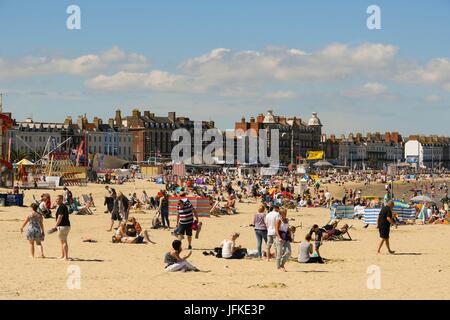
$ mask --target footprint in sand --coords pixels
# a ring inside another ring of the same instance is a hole
[[[273,282],[269,284],[258,284],[247,287],[250,288],[265,288],[263,289],[270,288],[286,288],[287,286],[286,284],[282,283],[277,283]]]

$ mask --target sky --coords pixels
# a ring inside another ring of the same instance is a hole
[[[217,1],[205,0],[114,0],[42,0],[38,1],[0,0],[0,92],[4,93],[4,110],[20,121],[30,116],[36,121],[63,121],[67,115],[74,117],[85,113],[89,118],[99,116],[107,121],[119,107],[126,116],[135,108],[165,115],[170,111],[197,120],[214,120],[220,129],[229,129],[244,116],[248,119],[273,108],[275,115],[296,116],[307,121],[315,111],[323,123],[325,133],[346,134],[353,132],[397,131],[403,134],[427,134],[450,135],[450,0],[411,1],[401,0],[292,1],[238,0]],[[66,27],[69,5],[78,5],[81,11],[81,30],[71,30]],[[371,4],[380,7],[381,29],[369,30],[367,9]]]

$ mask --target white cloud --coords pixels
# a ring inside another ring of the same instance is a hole
[[[448,91],[449,93],[450,91],[450,81],[449,83],[445,83],[443,86],[444,90]]]
[[[163,71],[156,70],[148,73],[140,73],[126,72],[122,71],[110,76],[104,75],[100,75],[85,82],[87,87],[91,89],[108,91],[115,90],[170,90],[177,90],[179,83],[183,81],[183,77],[174,75]]]
[[[374,97],[383,96],[381,95],[388,97],[387,92],[388,94],[388,87],[385,85],[381,83],[375,82],[370,82],[368,83],[367,83],[362,86],[355,88],[342,92],[342,95],[349,97]],[[391,97],[390,94],[389,97]]]
[[[425,101],[428,102],[432,103],[441,101],[443,99],[440,96],[436,95],[430,95],[426,97],[425,96]]]
[[[227,81],[296,81],[300,82],[321,81],[330,81],[355,75],[359,73],[367,74],[372,72],[379,73],[379,69],[388,72],[398,49],[394,46],[378,44],[364,44],[354,48],[343,44],[332,44],[314,53],[306,53],[298,49],[288,49],[273,47],[261,52],[253,51],[235,51],[228,49],[215,49],[205,55],[189,59],[179,65],[179,71],[197,78],[201,78],[211,83]]]
[[[84,76],[89,75],[111,68],[117,68],[123,70],[134,70],[146,68],[149,64],[146,57],[135,53],[127,54],[117,47],[114,47],[106,51],[96,54],[89,54],[73,58],[41,56],[29,56],[13,60],[8,60],[0,58],[0,79],[22,78],[29,77],[51,75],[63,75]]]
[[[294,85],[299,86],[319,83],[327,85],[340,83],[345,80],[364,80],[365,85],[341,93],[345,96],[355,97],[364,96],[380,97],[395,99],[396,95],[390,95],[384,82],[388,81],[406,84],[424,84],[435,85],[450,92],[450,60],[446,58],[433,59],[423,65],[397,58],[398,47],[386,44],[366,43],[356,46],[351,46],[340,43],[334,43],[312,52],[306,52],[301,49],[271,46],[259,51],[251,50],[235,50],[227,48],[216,48],[202,55],[189,58],[179,63],[174,70],[151,70],[148,58],[142,54],[127,52],[116,46],[102,52],[88,54],[73,58],[45,56],[30,56],[13,60],[0,57],[0,80],[51,75],[68,75],[88,78],[84,83],[89,89],[114,91],[129,90],[151,90],[193,93],[210,93],[230,97],[251,97],[281,99],[294,99],[298,93],[291,90]],[[278,91],[267,90],[276,87]]]
[[[294,99],[298,96],[297,95],[295,92],[291,91],[275,91],[277,92],[268,93],[264,95],[265,98],[272,99]]]
[[[435,84],[440,85],[446,90],[448,90],[450,83],[450,59],[446,58],[438,58],[430,60],[425,66],[417,66],[400,74],[396,75],[396,79],[401,82],[411,83],[418,84]]]

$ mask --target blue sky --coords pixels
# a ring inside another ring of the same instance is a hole
[[[273,108],[275,113],[300,116],[307,121],[313,111],[318,112],[327,133],[340,133],[397,130],[406,134],[416,133],[449,135],[450,99],[450,0],[416,1],[260,1],[214,1],[200,0],[168,1],[44,0],[38,1],[0,0],[0,91],[5,92],[4,107],[20,120],[28,116],[41,121],[62,121],[66,115],[76,116],[85,113],[90,117],[100,116],[107,120],[119,106],[126,115],[135,107],[163,114],[173,110],[196,119],[214,119],[220,128],[229,128],[243,116],[249,117]],[[81,7],[81,30],[67,30],[66,25],[66,9],[71,3]],[[367,6],[375,4],[381,8],[382,29],[370,31],[366,28]]]

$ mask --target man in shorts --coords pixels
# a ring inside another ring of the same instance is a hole
[[[280,210],[279,206],[274,206],[272,211],[267,214],[265,218],[265,223],[267,227],[267,260],[270,261],[271,253],[271,248],[275,241],[276,235],[276,224],[280,217],[279,210]]]
[[[386,205],[382,208],[378,217],[378,227],[381,240],[378,249],[377,254],[379,254],[384,243],[385,243],[389,253],[394,254],[395,252],[390,249],[389,237],[391,225],[395,225],[393,218],[392,211],[393,206],[394,207],[394,200],[389,200]]]
[[[192,228],[194,221],[198,224],[198,217],[197,213],[195,209],[189,201],[188,199],[181,199],[178,203],[177,226],[176,233],[179,240],[182,240],[183,236],[186,235],[188,240],[188,249],[191,250],[192,248]]]

